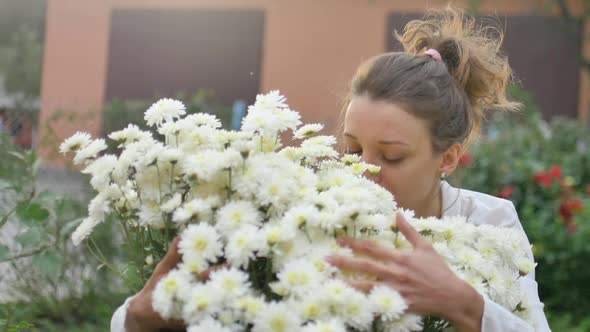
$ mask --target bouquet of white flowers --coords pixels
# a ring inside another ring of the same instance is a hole
[[[411,246],[394,225],[395,213],[401,211],[418,231],[429,239],[455,272],[479,291],[505,307],[526,317],[526,306],[517,281],[535,266],[527,254],[526,241],[515,231],[488,226],[473,226],[462,218],[418,219],[410,211],[398,210],[391,193],[362,176],[365,172],[377,173],[380,168],[364,163],[355,155],[340,156],[333,147],[336,138],[316,134],[323,128],[320,124],[301,125],[299,113],[289,109],[283,96],[273,91],[265,95],[259,95],[243,121],[241,132],[223,130],[219,121],[210,114],[186,114],[182,102],[168,99],[159,100],[145,112],[145,120],[158,131],[162,141],[133,125],[109,135],[122,150],[119,156],[99,153],[107,148],[104,138],[92,140],[88,134],[78,132],[60,145],[61,152],[75,151],[74,163],[86,165],[82,172],[91,175],[90,183],[98,193],[89,206],[89,215],[73,233],[72,240],[77,244],[89,236],[93,228],[112,213],[121,223],[128,242],[140,243],[142,254],[134,259],[140,270],[149,269],[153,260],[161,258],[174,236],[180,235],[179,249],[183,262],[159,282],[153,294],[153,307],[165,318],[183,319],[188,325],[188,331],[411,331],[449,326],[431,318],[425,326],[422,317],[406,312],[407,306],[398,292],[385,286],[377,287],[366,295],[343,282],[344,274],[325,262],[327,255],[353,256],[352,250],[338,246],[336,238],[343,235],[371,239],[394,250],[410,250]],[[299,146],[282,147],[280,137],[287,130],[292,130]],[[199,274],[220,263],[225,267],[211,273],[206,281]]]

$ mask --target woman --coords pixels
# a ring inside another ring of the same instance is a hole
[[[402,53],[386,53],[375,57],[362,64],[353,78],[345,110],[343,137],[348,153],[358,153],[367,162],[381,166],[381,172],[372,179],[393,193],[400,207],[414,210],[418,217],[464,215],[470,222],[514,228],[524,233],[511,202],[480,193],[453,188],[443,180],[455,171],[460,157],[469,142],[477,134],[484,108],[515,110],[519,105],[506,100],[506,88],[512,74],[506,58],[499,54],[500,38],[491,38],[476,28],[472,19],[465,19],[461,13],[448,9],[431,15],[422,20],[410,22],[399,38],[406,51]],[[403,218],[398,216],[397,225],[415,248],[411,253],[402,253],[383,248],[370,241],[344,238],[339,242],[362,254],[363,258],[327,257],[330,263],[342,269],[373,274],[378,281],[362,280],[349,281],[353,286],[366,291],[378,283],[388,285],[400,291],[409,304],[409,309],[419,314],[445,317],[459,331],[550,331],[538,295],[533,272],[520,280],[535,322],[533,326],[479,293],[471,286],[454,275],[430,244],[417,233]],[[182,328],[182,322],[163,321],[151,308],[151,293],[157,281],[179,262],[179,255],[174,244],[142,291],[114,314],[111,331],[147,331],[159,328]]]

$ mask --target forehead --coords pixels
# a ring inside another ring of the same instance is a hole
[[[354,97],[349,104],[345,115],[344,128],[345,133],[350,134],[354,136],[361,141],[369,142],[387,140],[398,140],[403,141],[410,145],[418,145],[424,142],[428,143],[430,139],[430,135],[425,121],[416,117],[408,112],[400,105],[382,101],[375,101],[366,96]]]

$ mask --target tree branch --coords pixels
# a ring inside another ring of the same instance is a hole
[[[37,248],[22,252],[13,256],[1,259],[0,258],[0,263],[8,262],[11,261],[35,255],[43,251],[49,247],[49,246],[50,245],[46,244]]]

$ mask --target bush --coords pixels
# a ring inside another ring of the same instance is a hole
[[[590,283],[590,270],[586,267],[590,258],[590,214],[588,193],[590,181],[590,132],[576,120],[555,118],[551,123],[544,122],[528,97],[526,107],[525,113],[509,114],[494,114],[489,123],[486,137],[474,145],[462,159],[463,166],[453,178],[454,183],[461,187],[487,193],[511,200],[515,205],[522,223],[531,242],[538,265],[536,272],[540,295],[548,310],[560,317],[567,314],[568,319],[561,319],[558,324],[565,324],[570,319],[577,321],[585,317],[590,309]]]
[[[0,330],[19,331],[34,330],[26,324],[31,324],[43,331],[54,331],[63,330],[65,326],[94,325],[89,330],[104,330],[115,307],[123,301],[122,287],[113,282],[115,274],[104,266],[100,267],[93,255],[106,255],[112,258],[118,256],[118,248],[114,246],[111,229],[105,225],[96,234],[95,241],[101,243],[102,250],[100,254],[90,248],[73,246],[70,239],[71,233],[86,214],[87,200],[53,192],[37,192],[37,173],[38,163],[34,152],[20,149],[10,143],[10,138],[0,134],[0,143],[4,147],[0,151],[0,260],[0,284],[1,290],[0,319]]]

